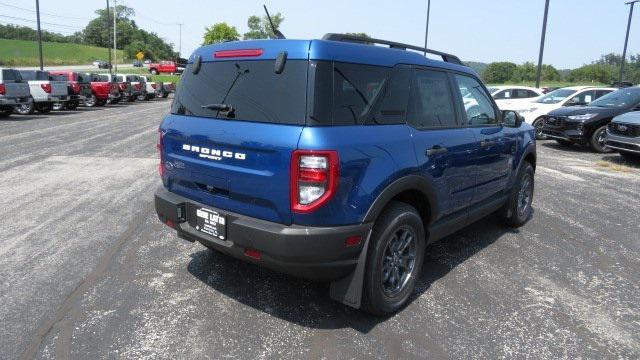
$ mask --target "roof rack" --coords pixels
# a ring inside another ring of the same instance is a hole
[[[454,55],[434,50],[429,49],[407,44],[384,40],[360,36],[355,35],[332,33],[328,33],[321,39],[326,40],[357,43],[366,44],[380,44],[387,45],[391,48],[405,50],[409,49],[437,55],[442,57],[443,61],[460,65],[464,65],[458,57]]]

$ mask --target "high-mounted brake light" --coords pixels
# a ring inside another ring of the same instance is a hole
[[[6,93],[6,89],[4,84],[0,84],[0,95],[5,95]]]
[[[120,90],[125,91],[127,86],[126,83],[121,83],[119,84]]]
[[[334,195],[337,190],[339,174],[339,161],[337,152],[325,150],[321,151],[313,150],[296,150],[292,153],[290,173],[290,199],[292,211],[299,213],[306,213],[314,211],[318,208],[323,205]]]
[[[214,54],[214,58],[224,58],[245,57],[255,57],[263,55],[263,49],[240,49],[238,50],[226,50],[216,51]]]
[[[47,93],[51,93],[51,84],[41,84],[41,88]]]

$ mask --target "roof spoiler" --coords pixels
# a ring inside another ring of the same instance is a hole
[[[464,65],[458,57],[454,55],[438,51],[407,44],[367,37],[354,35],[333,33],[328,33],[321,39],[325,40],[345,42],[350,42],[364,44],[378,44],[387,45],[391,48],[396,49],[405,50],[409,49],[431,54],[441,56],[443,61],[460,65]]]

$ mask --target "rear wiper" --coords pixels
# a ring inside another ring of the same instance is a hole
[[[219,112],[217,113],[222,113],[222,115],[228,117],[232,117],[234,112],[234,109],[232,105],[228,104],[209,104],[207,105],[202,105],[201,108],[206,109],[217,111]]]

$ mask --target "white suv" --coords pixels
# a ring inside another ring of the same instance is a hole
[[[544,124],[543,116],[556,109],[566,106],[570,106],[587,105],[596,99],[618,89],[614,88],[597,87],[581,86],[574,86],[557,89],[531,101],[520,104],[518,108],[509,109],[519,112],[524,118],[526,122],[533,125],[536,129],[536,138],[540,140],[547,139],[542,133],[542,128]]]
[[[488,89],[498,106],[502,110],[513,110],[521,106],[544,94],[542,89],[532,87],[510,85],[506,86],[490,86]]]

